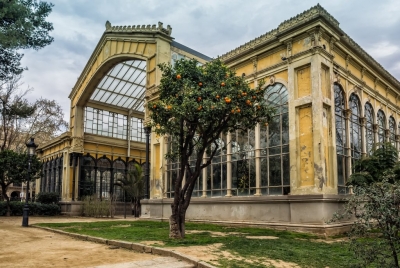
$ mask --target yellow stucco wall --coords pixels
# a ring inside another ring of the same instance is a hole
[[[306,66],[301,68],[296,71],[297,83],[297,97],[300,98],[305,96],[309,96],[311,93],[311,70],[310,66]]]
[[[300,162],[300,175],[299,186],[314,186],[314,179],[313,140],[313,136],[312,111],[312,106],[300,108],[298,110],[299,148],[300,156],[299,154]]]

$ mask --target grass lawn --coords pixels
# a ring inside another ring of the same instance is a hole
[[[169,226],[167,222],[139,221],[111,221],[109,222],[75,223],[58,223],[38,224],[36,225],[60,229],[70,232],[111,239],[134,242],[151,241],[160,241],[160,247],[178,247],[201,246],[222,243],[220,250],[228,252],[237,258],[233,259],[219,255],[218,262],[221,267],[265,267],[262,260],[279,260],[294,263],[301,267],[328,267],[333,268],[354,267],[356,263],[352,254],[348,249],[347,243],[343,242],[324,243],[315,236],[310,234],[274,230],[261,228],[230,227],[219,225],[196,223],[186,223],[187,234],[184,240],[174,240],[168,238]],[[268,236],[276,239],[249,239],[248,236]],[[252,263],[246,262],[245,259],[251,259]]]

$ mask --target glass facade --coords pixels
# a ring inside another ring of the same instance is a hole
[[[221,135],[219,139],[211,147],[208,151],[209,153],[216,149],[216,153],[212,160],[211,164],[207,167],[194,187],[193,196],[202,196],[203,191],[207,196],[212,197],[225,196],[228,192],[228,180],[231,180],[231,192],[233,196],[247,196],[256,194],[257,190],[256,183],[257,172],[260,174],[260,192],[265,195],[282,195],[290,193],[289,136],[288,105],[288,93],[286,88],[283,84],[277,83],[266,89],[265,97],[267,101],[277,111],[268,126],[262,126],[245,131],[236,131],[227,135]],[[175,180],[180,171],[178,159],[171,159],[167,161],[166,182],[166,189],[167,197],[174,197],[174,190]],[[177,145],[169,138],[168,147],[169,151],[173,150]],[[256,152],[256,147],[260,148],[260,156],[257,161]],[[205,185],[203,185],[202,175],[206,174]],[[260,140],[256,140],[256,134],[259,130]],[[230,147],[231,153],[230,161],[227,152]],[[189,164],[194,165],[195,159],[191,159]],[[228,176],[229,172],[231,175],[230,179]]]
[[[396,137],[395,139],[396,133],[396,125],[395,120],[391,115],[389,118],[389,139],[390,143],[394,146],[396,146]]]
[[[344,92],[340,85],[334,83],[335,108],[335,116],[336,138],[337,162],[337,167],[338,185],[338,189],[339,193],[346,193],[346,188],[345,186],[348,174],[347,169],[348,169],[347,162],[348,155],[346,147],[346,139],[347,128],[345,112],[345,101]]]
[[[354,166],[355,162],[360,159],[361,159],[362,147],[362,146],[361,123],[360,125],[361,117],[361,110],[359,98],[354,94],[353,93],[350,97],[349,104],[351,112],[350,121],[350,142],[351,158],[352,166]]]
[[[366,122],[365,126],[366,130],[365,133],[366,149],[366,153],[367,155],[371,155],[375,142],[375,137],[373,128],[374,122],[374,111],[372,106],[368,101],[365,105],[365,118]]]
[[[386,118],[384,112],[381,110],[379,110],[377,114],[377,118],[378,132],[378,143],[382,144],[386,141],[385,137],[386,123]]]
[[[59,157],[52,160],[48,161],[43,164],[43,175],[40,187],[40,191],[43,192],[53,192],[61,194],[62,190],[62,173],[63,157]]]

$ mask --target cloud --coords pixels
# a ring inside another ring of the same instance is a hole
[[[106,0],[51,0],[55,5],[49,19],[55,25],[52,34],[55,38],[54,43],[40,51],[24,51],[23,65],[30,69],[24,73],[24,81],[35,89],[31,98],[39,96],[57,100],[62,106],[68,122],[70,101],[68,96],[78,77],[82,71],[105,29],[105,23],[108,19],[113,25],[155,24],[160,21],[173,27],[172,35],[176,41],[181,43],[211,57],[221,55],[277,27],[282,22],[316,5],[316,1],[274,0],[221,1],[209,0],[198,1],[192,0],[183,1],[173,0],[166,1],[150,0],[143,1],[121,0],[110,1]],[[399,49],[400,39],[399,31],[400,27],[400,0],[382,0],[378,2],[370,0],[337,0],[333,1],[321,0],[320,4],[340,22],[340,27],[394,76],[400,80],[400,53]]]

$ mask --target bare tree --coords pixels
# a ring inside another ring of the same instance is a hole
[[[68,127],[68,123],[63,119],[64,115],[61,107],[56,101],[40,98],[33,103],[29,103],[25,96],[34,89],[29,87],[25,90],[21,90],[22,85],[21,76],[14,76],[13,78],[0,84],[0,110],[1,114],[0,121],[0,151],[9,150],[24,151],[26,143],[30,137],[34,136],[39,143],[43,143],[49,141],[62,131],[65,131]]]
[[[0,84],[0,105],[1,119],[0,134],[0,152],[10,148],[11,146],[17,138],[19,131],[18,121],[23,118],[27,118],[33,114],[35,110],[35,106],[29,103],[25,97],[26,95],[31,89],[29,88],[24,91],[20,91],[21,84],[21,76],[17,75],[12,77],[11,79],[5,81]]]

